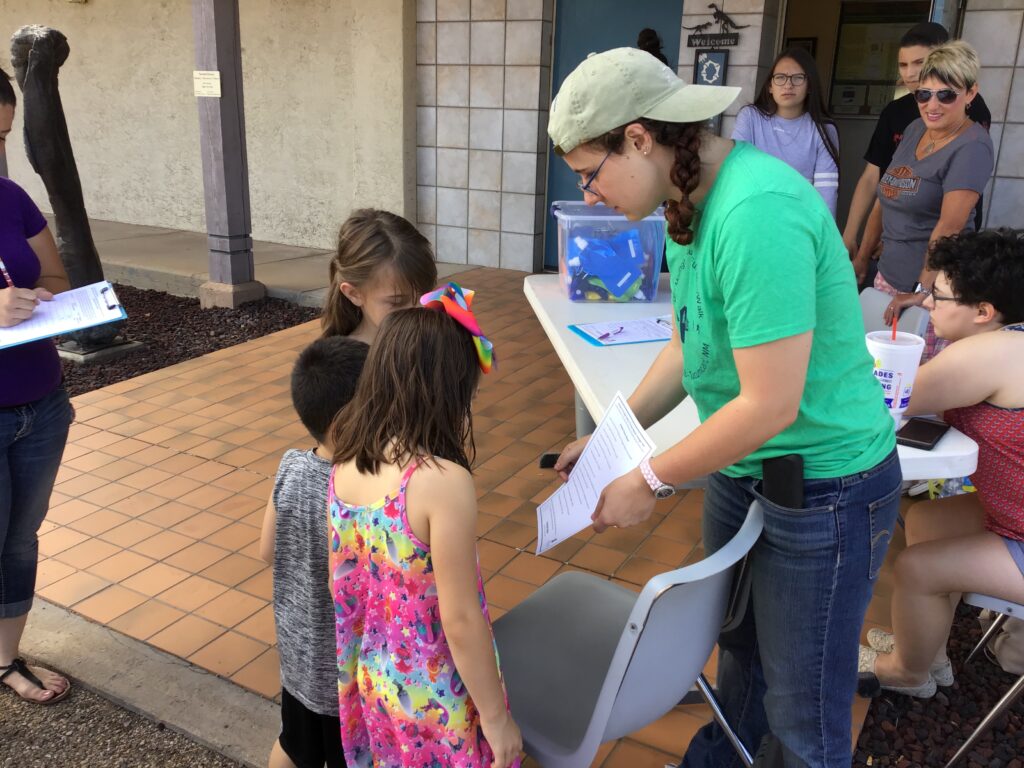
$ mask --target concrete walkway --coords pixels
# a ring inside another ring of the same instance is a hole
[[[200,233],[90,219],[92,233],[108,280],[183,296],[198,296],[198,287],[208,280],[207,235]],[[328,269],[332,251],[306,248],[254,240],[253,246],[256,279],[266,286],[268,296],[283,299],[302,306],[322,306],[328,282]],[[442,264],[438,265],[439,276],[444,277],[466,269],[466,265]],[[47,217],[53,232],[53,218]]]

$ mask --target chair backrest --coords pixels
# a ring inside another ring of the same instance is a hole
[[[883,319],[884,311],[893,298],[889,295],[872,287],[867,287],[860,294],[860,302],[865,333],[888,328]],[[930,317],[929,312],[922,307],[916,306],[905,309],[898,321],[898,329],[921,336],[925,334]]]
[[[698,563],[656,576],[649,580],[638,597],[621,636],[600,693],[584,741],[596,739],[598,743],[619,738],[652,722],[672,709],[701,673],[716,643],[728,601],[734,568],[753,546],[763,530],[763,512],[759,502],[754,502],[741,529],[724,547]]]

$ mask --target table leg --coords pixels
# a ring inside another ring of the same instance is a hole
[[[596,428],[596,424],[579,394],[578,391],[574,391],[575,397],[576,434],[577,438],[587,435],[592,434]]]

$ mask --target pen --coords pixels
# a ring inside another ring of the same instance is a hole
[[[3,277],[6,282],[8,287],[12,288],[16,287],[1,257],[0,260],[0,273]]]
[[[619,333],[624,329],[621,325],[615,329],[611,331],[605,333],[598,336],[598,340],[603,340],[608,338]]]

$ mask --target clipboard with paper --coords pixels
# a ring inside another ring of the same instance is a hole
[[[57,294],[51,301],[40,301],[31,317],[15,326],[0,329],[0,350],[108,323],[126,319],[127,315],[110,282],[103,281]]]

